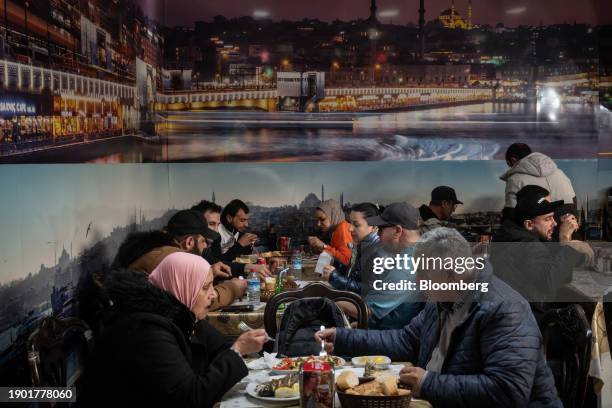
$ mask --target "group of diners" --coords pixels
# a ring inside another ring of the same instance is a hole
[[[547,155],[533,152],[524,144],[511,145],[506,154],[509,169],[501,178],[507,183],[501,228],[494,234],[492,250],[482,268],[469,268],[461,273],[445,268],[392,267],[375,272],[376,260],[396,257],[458,259],[476,257],[474,247],[449,222],[461,203],[455,190],[447,185],[433,188],[429,202],[417,208],[403,201],[383,206],[372,203],[358,203],[346,211],[333,198],[319,203],[312,214],[319,235],[307,238],[314,253],[326,252],[333,260],[324,269],[320,279],[336,289],[358,293],[368,309],[368,329],[329,328],[316,333],[312,341],[323,341],[328,352],[343,356],[387,354],[393,361],[412,362],[400,372],[400,381],[411,388],[414,395],[442,407],[562,407],[551,370],[546,361],[539,319],[546,310],[546,303],[570,280],[573,267],[591,262],[594,253],[587,243],[574,239],[578,228],[575,198],[570,180]],[[205,200],[189,209],[174,213],[163,230],[131,233],[121,245],[110,270],[98,282],[99,305],[96,347],[86,373],[82,401],[88,406],[157,406],[209,407],[220,401],[225,393],[249,373],[243,357],[260,352],[268,340],[265,330],[257,328],[243,334],[232,343],[206,321],[207,313],[225,307],[246,294],[245,276],[253,272],[264,278],[272,274],[266,265],[238,263],[237,258],[251,253],[259,238],[249,230],[250,209],[243,201],[235,199],[223,207]],[[376,290],[372,283],[377,280],[389,283],[430,281],[436,284],[473,283],[487,291]],[[340,307],[349,318],[357,312],[343,303]]]

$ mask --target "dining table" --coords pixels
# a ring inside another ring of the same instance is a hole
[[[606,292],[612,288],[612,273],[604,273],[590,269],[584,268],[574,269],[572,276],[572,280],[564,287],[568,290],[580,297],[580,300],[597,302],[601,300]]]
[[[242,321],[250,327],[255,329],[260,328],[264,328],[264,313],[266,302],[261,302],[255,305],[253,311],[225,311],[222,309],[209,312],[207,318],[208,323],[229,339],[234,340],[243,333],[238,326]],[[316,260],[303,260],[302,276],[295,280],[299,287],[303,287],[309,283],[314,282],[322,282],[321,275],[315,272]],[[238,299],[231,306],[246,305],[249,303],[244,299]],[[279,322],[284,310],[280,310],[276,314]]]
[[[249,368],[249,374],[226,393],[220,402],[216,404],[215,408],[262,408],[277,407],[281,405],[269,404],[247,394],[246,388],[249,383],[261,383],[269,380],[271,375],[271,368],[263,368],[261,363],[263,357],[259,358],[246,358],[245,362]],[[410,408],[433,408],[432,404],[423,399],[413,398],[410,404]],[[410,365],[410,363],[400,362],[392,362],[388,370],[391,373],[398,375],[400,370],[406,365]],[[336,370],[336,377],[344,370],[359,370],[348,360],[344,366]],[[342,407],[336,394],[334,407]],[[299,407],[299,399],[294,405],[283,405],[290,407]]]

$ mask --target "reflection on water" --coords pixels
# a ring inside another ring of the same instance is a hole
[[[153,153],[139,150],[118,152],[99,157],[94,161],[112,163],[162,161],[180,162],[191,161],[213,162],[226,161],[337,161],[402,160],[486,160],[502,158],[507,146],[516,141],[526,142],[534,149],[556,158],[593,158],[597,154],[598,129],[597,110],[585,105],[565,106],[552,114],[533,105],[484,103],[473,105],[418,111],[379,114],[349,113],[320,115],[308,114],[252,112],[206,112],[172,113],[165,117],[161,132],[162,145]]]

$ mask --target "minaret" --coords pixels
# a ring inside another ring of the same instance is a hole
[[[587,194],[586,197],[586,218],[588,222],[590,216],[589,211],[589,198]]]
[[[376,0],[371,0],[370,13],[369,20],[373,20],[372,21],[376,20],[377,16],[377,9]]]
[[[216,200],[215,193],[213,190],[212,195],[212,202],[215,203],[216,203]]]
[[[424,31],[425,19],[425,11],[424,0],[420,0],[419,17],[419,56],[421,60],[424,58],[425,48],[425,35]]]
[[[456,13],[455,2],[456,1],[452,0],[451,5],[451,28],[456,28],[455,25],[455,19]]]
[[[472,29],[472,1],[470,0],[468,2],[468,25],[467,29],[470,30]]]
[[[322,183],[321,192],[321,201],[325,201],[324,190],[324,186]]]

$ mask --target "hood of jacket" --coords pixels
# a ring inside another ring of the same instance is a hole
[[[504,220],[500,229],[496,233],[493,238],[493,242],[539,242],[540,240],[537,235],[529,231],[522,227],[512,220]]]
[[[138,232],[129,234],[120,246],[113,263],[113,268],[126,268],[144,255],[156,248],[167,246],[179,248],[177,243],[171,235],[163,231],[148,231],[144,232]]]
[[[171,294],[153,285],[143,273],[119,270],[111,273],[104,282],[103,293],[109,305],[105,314],[107,322],[126,315],[140,313],[155,315],[165,318],[173,322],[188,338],[193,329],[196,322],[195,315],[190,310]]]
[[[523,158],[501,176],[500,179],[506,181],[512,176],[518,174],[524,174],[536,177],[546,177],[552,175],[558,168],[555,162],[550,157],[538,152],[534,152]]]

